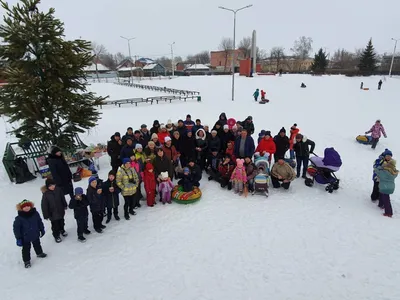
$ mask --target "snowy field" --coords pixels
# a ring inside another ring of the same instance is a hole
[[[400,233],[400,193],[398,188],[392,198],[394,213],[393,219],[383,217],[379,208],[369,200],[372,184],[372,162],[387,147],[393,151],[395,160],[400,152],[400,140],[397,135],[399,106],[400,81],[394,78],[385,80],[381,91],[376,90],[380,77],[348,78],[340,76],[313,77],[304,75],[287,75],[282,77],[261,76],[254,78],[236,77],[236,101],[231,101],[231,77],[225,76],[190,77],[140,83],[201,91],[202,102],[193,101],[141,106],[105,107],[99,125],[81,138],[87,143],[106,142],[115,131],[125,132],[128,125],[137,128],[144,122],[150,127],[154,119],[162,121],[183,119],[189,113],[212,127],[221,112],[226,112],[227,116],[242,120],[249,115],[253,116],[257,134],[262,129],[271,130],[275,135],[283,125],[287,130],[296,122],[302,133],[317,143],[315,153],[322,155],[325,147],[333,146],[342,156],[343,166],[337,174],[341,181],[341,188],[333,194],[327,194],[322,186],[306,187],[303,180],[297,178],[288,191],[271,191],[269,199],[262,196],[240,197],[220,188],[215,182],[202,181],[203,196],[200,202],[186,206],[175,204],[150,208],[142,207],[130,221],[112,221],[102,235],[92,233],[84,245],[76,241],[76,227],[72,211],[67,211],[66,226],[69,236],[60,244],[54,244],[49,223],[45,223],[47,232],[42,241],[43,249],[50,256],[42,261],[33,257],[31,269],[25,270],[12,233],[12,223],[16,214],[15,204],[26,197],[40,206],[41,193],[39,189],[44,182],[40,179],[21,185],[10,184],[4,175],[0,188],[3,195],[0,213],[0,289],[4,300],[54,300],[100,300],[123,299],[158,300],[243,300],[247,299],[296,300],[393,300],[400,299]],[[151,92],[104,83],[91,85],[91,90],[115,98],[154,96]],[[388,139],[382,138],[376,150],[356,143],[355,137],[369,129],[379,117],[388,132]],[[265,105],[256,104],[251,96],[256,88],[264,89],[271,102]],[[100,177],[105,178],[109,168],[108,157],[103,157]],[[11,138],[4,134],[8,125],[1,123],[0,136],[4,143]],[[361,80],[370,91],[359,90]],[[88,180],[82,180],[78,185],[86,188]],[[299,88],[302,81],[308,86],[305,90]]]

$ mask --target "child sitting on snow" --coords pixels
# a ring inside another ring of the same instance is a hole
[[[236,162],[236,167],[233,172],[231,176],[230,180],[232,183],[234,190],[235,194],[239,193],[240,195],[243,193],[245,184],[247,183],[247,179],[246,170],[244,166],[244,160],[242,159],[237,159]]]
[[[193,178],[190,173],[190,171],[188,167],[184,167],[183,172],[182,179],[179,180],[178,185],[183,187],[183,191],[186,192],[191,192],[193,189]]]
[[[24,263],[26,269],[31,267],[30,259],[31,260],[30,250],[32,244],[36,255],[40,258],[45,258],[47,255],[43,252],[40,241],[40,238],[44,236],[45,230],[42,220],[33,203],[27,200],[23,200],[22,202],[17,205],[18,215],[15,219],[13,226],[14,236],[15,234],[16,242],[17,246],[22,247],[22,256]]]
[[[159,184],[159,192],[161,196],[161,199],[160,199],[163,204],[167,203],[171,204],[171,193],[174,186],[170,179],[168,175],[168,172],[160,172],[162,173],[158,176],[161,180],[161,182]]]

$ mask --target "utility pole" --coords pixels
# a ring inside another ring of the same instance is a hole
[[[175,65],[174,60],[173,45],[176,43],[174,42],[171,44],[169,44],[171,49],[171,65],[172,73],[172,77],[174,77],[174,73]]]
[[[234,16],[233,31],[233,43],[232,47],[233,49],[233,53],[231,57],[232,61],[232,101],[234,101],[234,94],[235,74],[235,59],[234,59],[236,44],[236,13],[244,9],[252,7],[254,5],[247,5],[247,6],[237,9],[230,9],[225,7],[219,6],[218,8],[229,11],[233,12]]]
[[[397,43],[399,39],[395,39],[393,38],[391,39],[395,41],[394,50],[392,56],[392,57],[389,73],[389,77],[392,77],[392,70],[394,62],[395,53],[396,51]]]
[[[133,63],[131,54],[130,41],[136,39],[136,37],[131,38],[127,38],[122,36],[119,36],[122,38],[126,40],[127,40],[128,44],[129,58],[131,62],[130,67],[130,72],[132,80],[132,84],[133,82],[133,74],[132,63]],[[129,81],[130,83],[130,80]]]

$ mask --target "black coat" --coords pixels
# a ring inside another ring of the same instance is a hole
[[[143,148],[147,146],[147,144],[143,138],[141,135],[139,139],[136,139],[135,136],[132,140],[133,142],[132,146],[133,144],[134,150],[137,144],[143,145],[142,146]]]
[[[248,133],[248,135],[252,135],[254,132],[255,131],[254,124],[253,122],[248,122],[248,120],[247,119],[242,122],[240,122],[240,123],[244,130],[246,130]]]
[[[125,158],[130,158],[134,153],[135,147],[133,143],[132,146],[127,145],[123,146],[123,148],[121,150],[120,154],[120,158],[121,160]]]
[[[193,136],[189,138],[187,135],[182,138],[181,152],[182,156],[186,158],[186,159],[195,158],[195,140]]]
[[[295,151],[296,157],[309,157],[309,154],[314,151],[315,147],[315,143],[311,140],[306,138],[303,138],[303,140],[299,142],[295,141],[297,142],[293,145],[293,150]]]
[[[205,156],[209,154],[207,153],[208,143],[206,139],[196,139],[195,142],[196,148],[201,148],[201,151],[197,151],[196,149],[197,156],[198,158],[204,156],[202,157],[207,157]]]
[[[53,179],[58,187],[60,187],[63,191],[64,195],[68,194],[72,195],[73,193],[72,174],[68,164],[63,156],[58,156],[54,154],[49,154],[47,161]]]
[[[45,187],[42,188],[43,193],[42,197],[41,206],[44,219],[49,219],[50,221],[54,221],[63,219],[65,215],[65,211],[68,205],[65,199],[62,189],[57,186],[54,191],[49,190]]]
[[[206,169],[210,167],[212,171],[217,172],[218,172],[218,167],[221,161],[221,156],[219,155],[215,156],[211,154],[210,156],[209,154],[206,165]]]
[[[219,117],[219,120],[222,125],[222,127],[227,124],[227,118],[225,113],[221,113]],[[224,119],[220,118],[223,117],[224,117]]]
[[[179,137],[179,139],[177,139],[174,137],[172,137],[172,145],[175,146],[176,151],[180,153],[181,153],[182,149],[181,151],[182,147],[182,137]]]
[[[275,155],[279,157],[284,157],[285,153],[288,151],[290,146],[289,139],[286,135],[283,137],[279,136],[281,135],[277,135],[274,137],[274,141],[276,146],[276,151]]]
[[[105,207],[105,203],[103,195],[97,193],[98,188],[93,188],[93,187],[89,185],[89,186],[87,189],[87,198],[89,202],[90,208],[90,210],[92,213],[103,212]]]
[[[128,138],[131,138],[133,141],[134,137],[134,136],[133,132],[132,134],[128,134],[128,132],[126,132],[126,134],[122,137],[122,141],[124,145],[125,145]]]
[[[235,141],[235,138],[232,132],[230,131],[227,132],[227,134],[224,130],[220,135],[221,145],[221,151],[224,152],[227,148],[227,143],[230,141]]]
[[[219,152],[220,152],[222,148],[221,145],[221,140],[218,136],[214,137],[211,136],[209,140],[208,141],[208,148],[210,153],[213,150],[211,149],[216,149],[218,153]]]
[[[182,138],[186,136],[187,136],[187,130],[185,126],[181,126],[183,127],[177,127],[177,129],[176,129],[180,134],[180,138]]]
[[[193,178],[192,174],[188,174],[188,175],[183,174],[181,177],[183,178],[180,181],[179,179],[178,185],[182,186],[184,192],[189,192],[193,190]]]
[[[155,133],[156,134],[158,134],[160,126],[153,126],[150,130],[150,136]]]
[[[123,147],[121,143],[121,145],[115,140],[115,136],[113,135],[107,145],[107,152],[108,154],[111,158],[111,162],[115,162],[120,158],[120,154]]]
[[[167,157],[165,154],[164,154],[162,158],[161,157],[157,155],[154,162],[154,166],[155,176],[158,177],[161,173],[162,172],[168,172],[168,176],[171,178],[173,178],[173,166],[171,162]]]
[[[89,202],[86,195],[82,195],[82,199],[80,200],[75,199],[75,197],[74,197],[70,200],[69,207],[69,208],[74,210],[74,215],[75,219],[87,218],[88,216],[88,210]]]
[[[117,208],[119,205],[119,194],[121,191],[119,187],[117,185],[115,180],[111,182],[112,181],[108,180],[103,183],[102,188],[103,194],[105,198],[106,206],[108,208]],[[114,192],[110,192],[109,190],[112,186],[114,188]]]
[[[188,169],[189,168],[191,176],[192,176],[193,184],[199,186],[199,182],[201,181],[202,177],[202,171],[199,165],[195,164],[194,165],[192,168],[190,165],[187,165]]]
[[[145,144],[143,147],[143,149],[146,145],[147,147],[147,145],[151,138],[150,133],[148,130],[146,133],[142,131],[141,130],[141,135],[143,139]]]
[[[22,240],[23,243],[27,243],[35,241],[39,239],[41,233],[44,234],[45,230],[42,220],[39,214],[36,209],[37,208],[32,208],[29,212],[25,212],[21,210],[18,211],[18,215],[15,219],[13,225],[13,230],[16,240]]]

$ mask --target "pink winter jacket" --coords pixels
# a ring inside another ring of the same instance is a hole
[[[366,134],[371,133],[372,138],[380,138],[382,133],[386,139],[387,136],[385,130],[382,124],[374,124],[369,131],[366,132]]]
[[[233,181],[243,182],[245,183],[247,182],[247,178],[246,171],[245,167],[240,168],[236,167],[233,172],[230,179]]]

